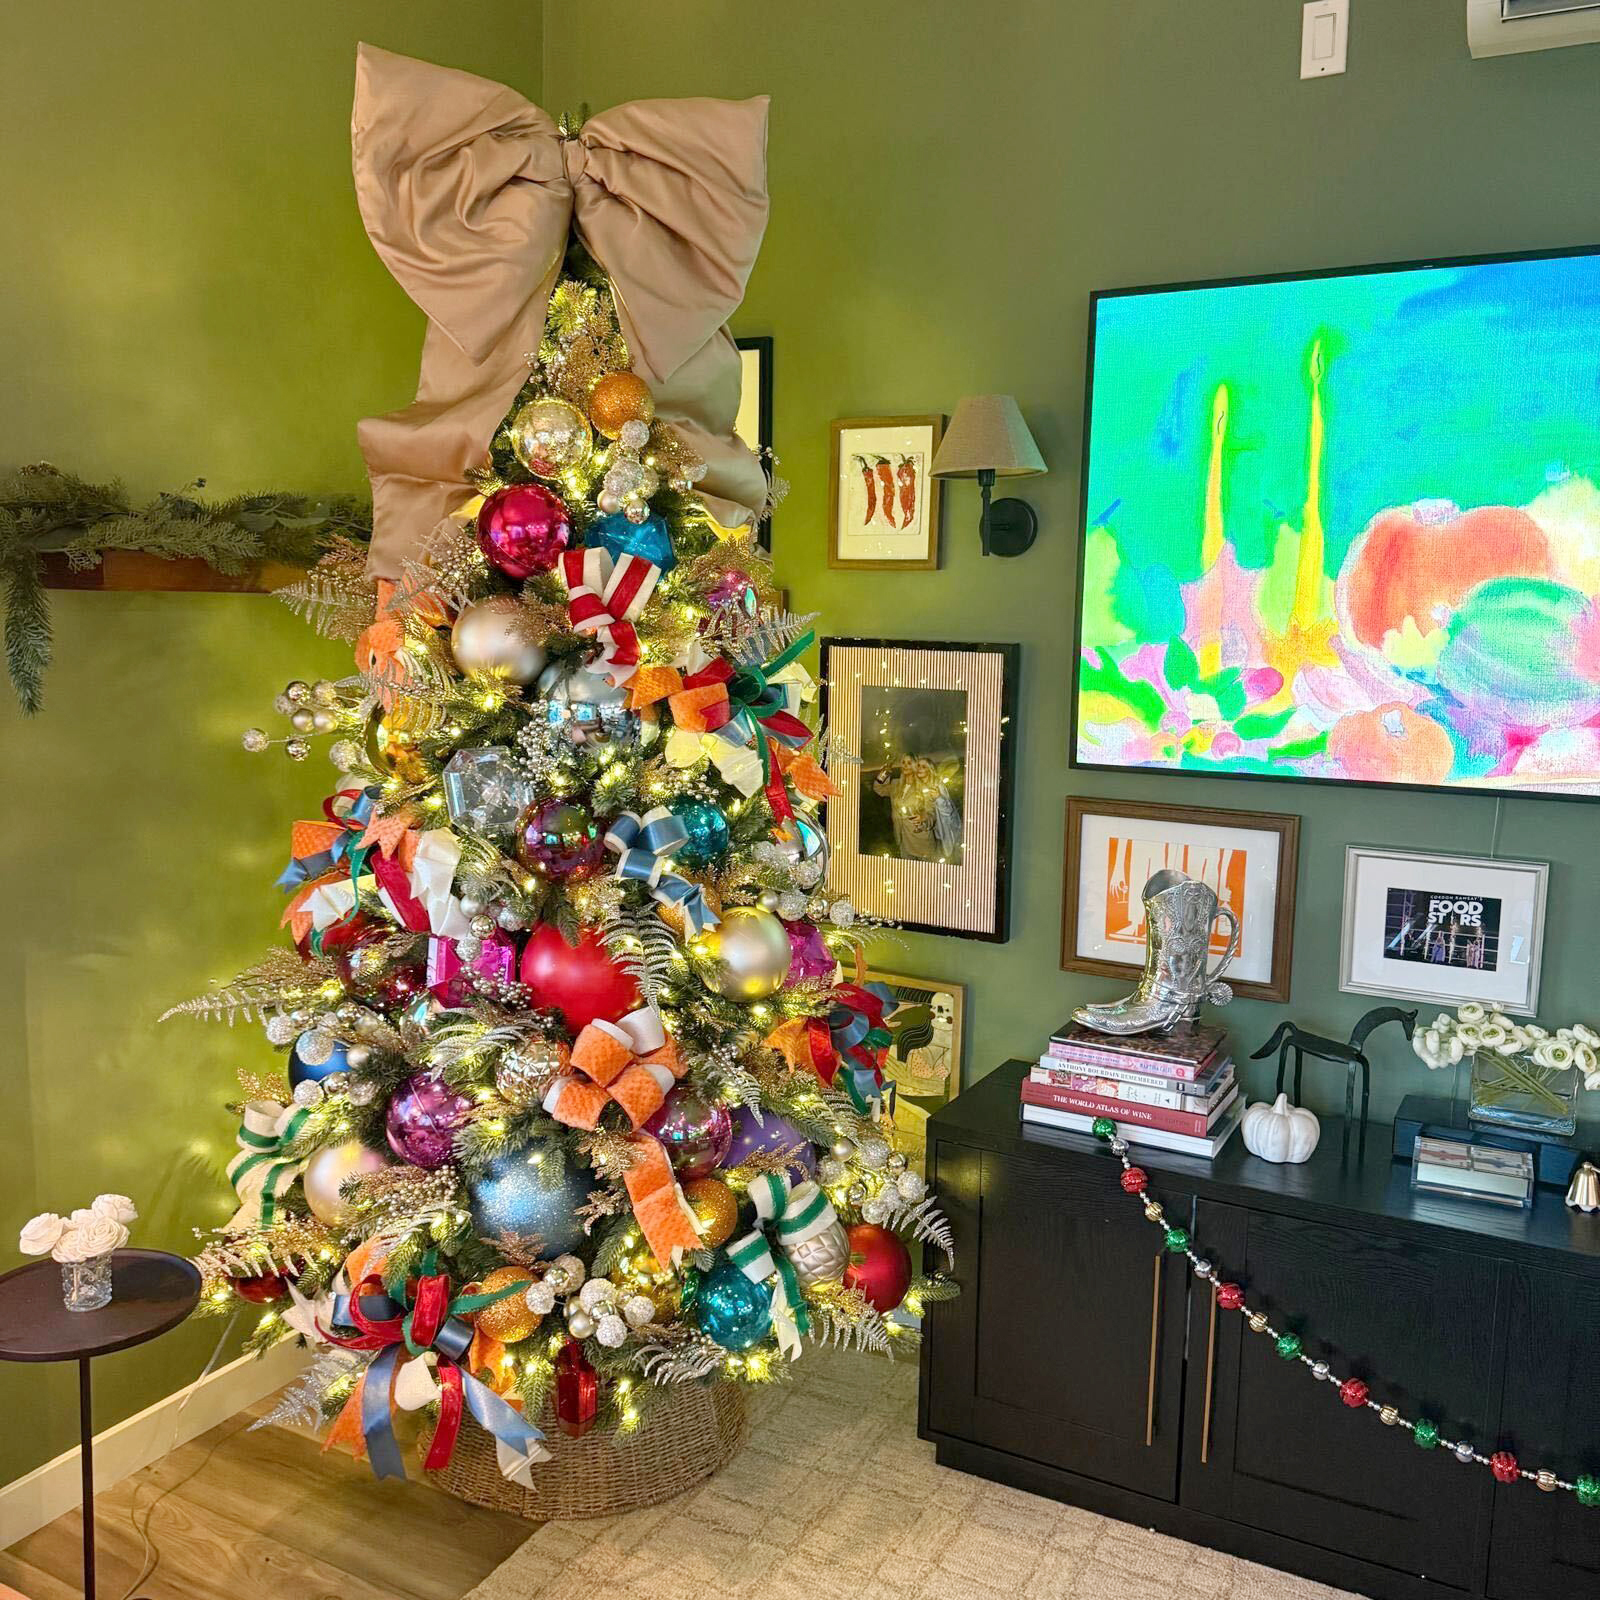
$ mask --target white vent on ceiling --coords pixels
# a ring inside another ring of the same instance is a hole
[[[1466,0],[1469,49],[1474,58],[1600,42],[1600,0]]]

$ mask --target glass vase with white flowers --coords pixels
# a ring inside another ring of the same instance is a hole
[[[1413,1034],[1414,1053],[1431,1069],[1443,1069],[1471,1060],[1471,1101],[1468,1115],[1474,1120],[1547,1135],[1566,1136],[1576,1131],[1576,1098],[1579,1087],[1600,1091],[1600,1033],[1581,1023],[1551,1031],[1536,1023],[1516,1021],[1473,1001],[1460,1005],[1453,1018],[1445,1013]]]
[[[97,1196],[89,1207],[76,1209],[65,1217],[49,1211],[35,1216],[20,1230],[19,1247],[24,1254],[39,1256],[50,1255],[61,1267],[64,1304],[69,1311],[84,1312],[100,1309],[111,1301],[113,1292],[113,1254],[129,1241],[129,1225],[139,1214],[128,1196],[108,1193]]]

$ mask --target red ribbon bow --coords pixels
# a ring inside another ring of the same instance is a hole
[[[594,669],[603,671],[613,685],[621,685],[634,674],[640,659],[639,642],[633,619],[639,614],[661,576],[659,568],[640,557],[627,553],[615,564],[609,552],[599,546],[565,551],[561,558],[562,574],[568,588],[568,617],[576,633],[594,635],[604,647]]]

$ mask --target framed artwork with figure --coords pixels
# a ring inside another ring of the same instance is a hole
[[[1014,724],[1019,645],[827,638],[821,645],[822,711],[830,734],[861,760],[835,763],[829,772],[838,789],[827,805],[827,833],[831,849],[830,885],[865,913],[909,929],[997,941],[1008,938],[1008,887],[1013,777]]]
[[[931,475],[931,464],[943,436],[944,416],[932,415],[836,420],[831,425],[829,493],[830,519],[829,567],[874,570],[934,570],[939,564],[941,481]]]
[[[740,403],[734,430],[739,439],[760,456],[770,475],[774,460],[773,449],[774,341],[771,335],[737,337],[735,341],[741,360],[741,384]],[[764,549],[771,550],[772,529],[770,514],[757,527],[757,540]]]
[[[1114,800],[1102,801],[1073,796],[1066,801],[1061,970],[1124,978],[1141,971],[1145,957],[1142,888],[1156,871],[1174,867],[1207,884],[1239,922],[1239,948],[1225,979],[1241,997],[1286,1002],[1290,989],[1300,819],[1297,815]],[[1220,924],[1213,932],[1213,956],[1222,957],[1228,933]]]
[[[895,1042],[888,1051],[885,1072],[898,1148],[913,1169],[925,1175],[926,1131],[928,1118],[960,1090],[964,1044],[965,984],[871,970],[865,980],[886,985],[893,995],[884,1017],[895,1031]]]

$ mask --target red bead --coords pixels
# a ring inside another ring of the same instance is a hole
[[[1137,1167],[1129,1167],[1124,1170],[1120,1179],[1122,1189],[1129,1194],[1139,1194],[1144,1192],[1148,1185],[1148,1177],[1145,1171]]]
[[[1519,1467],[1516,1457],[1508,1451],[1498,1451],[1491,1456],[1490,1465],[1493,1475],[1498,1482],[1509,1484],[1517,1482],[1519,1478]]]
[[[1341,1383],[1339,1390],[1340,1399],[1347,1407],[1358,1408],[1365,1406],[1369,1395],[1368,1385],[1358,1378],[1350,1378]]]
[[[235,1292],[246,1301],[258,1304],[271,1304],[285,1297],[289,1284],[284,1276],[273,1273],[264,1273],[251,1277],[236,1277],[231,1280]]]
[[[1231,1282],[1220,1284],[1217,1289],[1217,1303],[1221,1309],[1229,1311],[1240,1310],[1244,1304],[1244,1293],[1240,1285]]]

